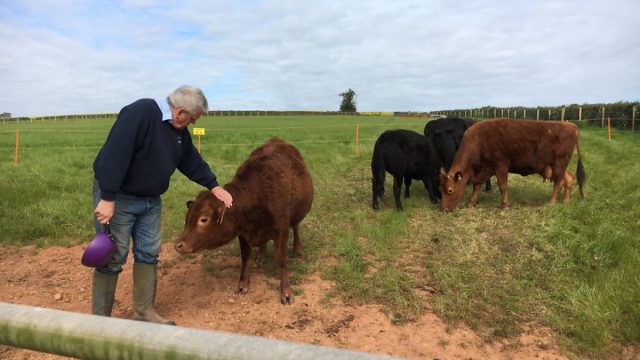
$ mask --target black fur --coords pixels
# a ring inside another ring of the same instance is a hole
[[[403,209],[400,199],[401,185],[405,183],[405,197],[409,197],[409,189],[412,179],[423,181],[432,203],[437,203],[439,197],[438,188],[438,175],[441,163],[430,140],[415,131],[399,129],[386,131],[378,138],[375,144],[371,163],[372,175],[372,209],[378,209],[378,200],[384,193],[385,172],[389,172],[393,177],[393,190],[397,210]]]

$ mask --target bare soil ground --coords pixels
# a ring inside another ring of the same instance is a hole
[[[219,273],[213,274],[202,269],[200,255],[186,259],[177,253],[166,243],[161,256],[157,309],[164,316],[177,322],[179,326],[257,336],[418,359],[566,359],[545,329],[529,329],[519,338],[497,343],[488,344],[467,328],[460,326],[452,329],[432,313],[426,313],[414,321],[398,325],[376,305],[351,305],[334,298],[329,299],[325,296],[333,287],[332,282],[324,280],[317,273],[307,277],[303,283],[292,286],[298,294],[293,305],[281,305],[279,299],[279,279],[265,274],[261,268],[251,268],[251,287],[247,294],[238,296],[235,292],[240,269],[240,258],[219,253],[215,255],[221,265]],[[0,246],[0,301],[90,314],[92,269],[82,266],[80,262],[84,246],[44,248]],[[132,283],[130,259],[119,279],[113,316],[123,318],[132,318]],[[0,346],[0,359],[64,359],[65,357]]]

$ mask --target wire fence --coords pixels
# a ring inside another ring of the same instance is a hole
[[[415,112],[351,112],[306,110],[302,111],[255,110],[210,110],[204,116],[221,117],[244,117],[249,116],[256,117],[279,116],[373,116],[410,116],[412,117],[421,115],[425,117],[429,115],[427,113]],[[72,114],[47,116],[17,117],[3,116],[1,119],[4,124],[14,122],[55,121],[61,121],[85,119],[116,119],[119,113],[99,113],[97,114]]]
[[[506,118],[541,121],[546,120],[567,121],[571,121],[579,124],[584,122],[593,125],[598,125],[602,127],[608,126],[608,122],[612,121],[612,127],[622,130],[628,130],[635,131],[638,114],[638,102],[634,103],[625,103],[582,105],[575,105],[551,107],[537,107],[533,108],[521,107],[500,108],[494,107],[486,107],[474,109],[444,110],[432,112],[432,115],[440,115],[453,117],[474,118]]]
[[[374,142],[378,136],[371,136],[371,132],[363,137],[358,134],[360,128],[374,128],[378,127],[387,128],[392,124],[394,128],[407,127],[413,128],[421,133],[421,129],[415,129],[416,126],[421,127],[430,119],[425,119],[424,122],[401,122],[385,123],[367,122],[352,124],[310,125],[305,126],[237,127],[208,128],[211,132],[266,131],[275,133],[292,130],[339,129],[341,136],[331,139],[302,139],[289,140],[293,143],[301,145],[324,144],[346,144],[354,147],[356,157],[358,157],[358,148],[361,143]],[[42,151],[69,150],[85,150],[90,149],[99,150],[102,144],[88,145],[37,144],[20,142],[18,128],[15,128],[15,147],[6,142],[4,147],[0,145],[0,152],[15,152],[14,161],[18,165],[20,149]],[[565,120],[576,124],[580,127],[589,127],[608,128],[609,134],[612,129],[635,131],[636,120],[635,115],[630,119],[626,117],[614,118],[607,117],[606,121],[596,118],[589,119]],[[202,143],[198,142],[197,148],[215,148],[233,146],[257,146],[262,142],[214,142]],[[64,133],[106,133],[108,129],[67,129]],[[460,112],[462,113],[434,114],[434,117],[443,116],[469,117],[467,115],[488,115],[482,112]],[[51,133],[59,133],[60,130],[30,128],[26,134]],[[13,133],[13,127],[8,127],[4,129],[0,128],[0,135]],[[549,121],[545,120],[534,119],[538,121]],[[514,116],[518,113],[509,113]]]

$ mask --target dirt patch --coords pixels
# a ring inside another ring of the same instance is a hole
[[[166,243],[161,256],[157,308],[162,315],[177,322],[179,326],[236,333],[417,359],[567,359],[558,350],[551,337],[542,329],[531,329],[520,338],[500,343],[487,344],[469,329],[462,327],[451,329],[434,314],[426,313],[415,321],[398,325],[376,305],[353,306],[325,296],[333,288],[333,283],[322,279],[318,274],[311,275],[302,283],[293,287],[297,294],[294,305],[281,305],[279,301],[279,279],[267,275],[260,269],[252,268],[250,291],[244,295],[237,295],[235,291],[240,269],[240,258],[218,252],[214,253],[219,272],[214,273],[203,271],[201,264],[202,255],[188,258],[180,256]],[[0,301],[90,314],[92,269],[81,266],[80,261],[84,246],[77,246],[68,248],[56,247],[42,249],[0,246]],[[120,318],[132,318],[132,268],[130,259],[119,279],[113,315]],[[0,359],[64,359],[64,357],[0,346]]]

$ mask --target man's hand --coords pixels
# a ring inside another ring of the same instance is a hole
[[[115,208],[115,201],[100,200],[94,212],[97,219],[102,225],[108,223],[113,216]]]
[[[233,200],[233,199],[230,193],[220,186],[217,186],[211,189],[211,191],[214,196],[224,203],[226,208],[230,208],[232,206]]]

